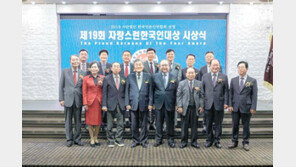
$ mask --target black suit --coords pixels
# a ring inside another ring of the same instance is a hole
[[[154,98],[154,103],[156,110],[156,134],[155,139],[157,144],[162,142],[163,134],[163,128],[164,118],[166,121],[167,130],[168,138],[168,142],[173,144],[174,140],[174,118],[176,102],[176,93],[178,86],[178,84],[176,78],[173,74],[169,73],[167,73],[168,77],[167,83],[165,88],[163,77],[163,73],[159,71],[159,73],[154,74],[152,78],[153,82]]]
[[[118,143],[122,141],[123,129],[123,113],[125,110],[125,79],[122,75],[118,81],[119,85],[119,89],[117,89],[116,84],[116,79],[115,81],[113,75],[109,75],[104,78],[103,85],[102,108],[103,107],[107,107],[107,138],[109,142],[114,142],[115,139]],[[112,132],[113,124],[113,120],[115,116],[117,119],[117,130],[116,135]]]
[[[147,122],[148,105],[152,106],[153,102],[152,80],[150,74],[143,72],[142,71],[143,76],[141,85],[140,90],[137,83],[136,73],[132,73],[128,76],[126,81],[125,100],[125,106],[130,105],[131,107],[130,111],[131,109],[132,130],[132,134],[133,142],[137,144],[141,143],[142,144],[146,144],[148,139]],[[141,127],[141,131],[139,133],[139,127]]]
[[[243,144],[249,144],[250,128],[249,124],[250,122],[251,115],[250,111],[251,109],[256,110],[257,102],[257,91],[258,91],[256,79],[253,78],[247,75],[247,79],[244,84],[243,89],[240,89],[240,81],[239,77],[236,77],[231,79],[229,95],[229,107],[233,107],[232,118],[232,141],[237,144],[238,142],[239,128],[239,124],[240,118],[242,119],[243,129]]]
[[[90,68],[90,63],[86,62],[86,70],[83,72],[86,72],[86,75],[90,75],[92,73],[87,69]],[[80,63],[78,67],[78,69],[82,70],[83,71],[81,68],[83,67],[79,66],[82,64]]]
[[[186,75],[187,69],[189,67],[186,67],[182,69],[182,75],[181,80],[187,79]],[[196,73],[195,79],[201,81],[200,74],[199,75],[199,70],[194,67],[193,67]]]

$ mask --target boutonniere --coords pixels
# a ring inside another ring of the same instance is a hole
[[[103,84],[103,78],[99,78],[98,82],[101,87]]]
[[[245,86],[246,84],[246,87],[249,87],[253,85],[253,82],[246,82]]]
[[[198,91],[200,90],[199,87],[194,87],[195,90]]]
[[[222,83],[223,81],[220,77],[217,81],[217,83]]]
[[[178,65],[176,65],[176,69],[179,70],[180,68],[180,66]]]
[[[149,83],[149,80],[146,80],[145,82],[146,84]]]
[[[157,63],[156,67],[159,68],[160,67]]]
[[[80,73],[79,77],[82,81],[83,78],[83,75],[81,74]]]
[[[123,78],[121,81],[121,84],[125,84],[125,80]]]
[[[174,83],[175,83],[175,80],[172,80],[169,82]]]
[[[106,73],[109,73],[110,71],[108,67],[106,70]]]

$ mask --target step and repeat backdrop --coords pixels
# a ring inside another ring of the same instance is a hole
[[[146,49],[151,47],[156,50],[156,56],[155,61],[159,61],[166,58],[165,53],[167,49],[175,49],[175,61],[181,64],[182,68],[186,66],[186,58],[187,54],[194,54],[196,57],[196,62],[194,66],[199,69],[206,64],[204,56],[207,51],[213,51],[216,58],[220,60],[223,69],[225,69],[226,31],[226,19],[65,19],[60,21],[61,33],[61,69],[70,67],[69,58],[72,54],[79,54],[79,49],[87,49],[89,53],[88,63],[95,60],[99,61],[99,51],[102,49],[106,49],[109,53],[108,62],[112,63],[115,61],[122,62],[122,52],[125,50],[129,50],[132,54],[132,61],[138,58],[146,61]]]

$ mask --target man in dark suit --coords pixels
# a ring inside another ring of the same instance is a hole
[[[156,133],[154,147],[158,147],[162,144],[163,134],[163,127],[164,119],[166,120],[168,140],[168,145],[172,148],[176,147],[175,146],[174,139],[174,118],[176,102],[176,92],[178,83],[175,76],[171,73],[169,71],[169,64],[167,60],[162,60],[160,63],[160,72],[153,75],[152,79],[153,83],[154,98],[154,103],[156,111]]]
[[[180,148],[183,148],[187,146],[188,140],[188,132],[189,124],[190,122],[191,132],[191,146],[198,148],[200,147],[198,143],[197,142],[197,134],[198,120],[199,112],[202,112],[203,110],[204,103],[203,98],[203,89],[201,81],[196,80],[195,77],[196,74],[194,69],[191,67],[187,69],[186,75],[187,79],[180,82],[178,87],[177,94],[177,101],[178,111],[181,115],[182,113],[181,120],[182,118],[181,129],[181,141]]]
[[[211,60],[214,59],[214,53],[212,51],[208,51],[207,53],[206,51],[205,58],[207,64],[204,66],[200,68],[199,76],[200,80],[204,74],[209,73],[211,72],[210,65]],[[203,114],[203,127],[202,132],[205,133],[206,131],[206,122],[207,118],[205,112]],[[222,70],[223,72],[221,65],[219,71],[219,72],[223,73]],[[213,123],[213,129],[215,125]]]
[[[168,49],[166,52],[166,56],[169,63],[170,69],[170,71],[169,72],[173,74],[176,78],[176,81],[179,83],[181,81],[182,73],[182,69],[180,64],[175,62],[174,61],[175,55],[175,51],[172,49]],[[177,111],[175,111],[174,126],[177,126],[177,118],[178,114]]]
[[[126,79],[122,76],[119,75],[119,74],[121,70],[120,65],[117,61],[112,64],[111,71],[112,69],[112,74],[105,77],[103,83],[102,109],[105,112],[107,112],[107,131],[108,147],[114,147],[115,142],[118,146],[124,146],[123,140],[122,139],[124,126],[123,125],[123,116],[125,109],[125,81]],[[117,130],[115,135],[112,131],[113,126],[113,122],[115,117],[117,118]]]
[[[151,48],[148,48],[147,51],[147,56],[148,60],[144,62],[144,72],[148,73],[152,76],[159,71],[159,67],[158,63],[154,61],[155,57],[156,57],[156,53],[155,49]],[[155,116],[155,111],[154,109],[150,111],[149,112],[148,116],[149,128],[151,130],[155,130],[155,124],[154,126]]]
[[[195,78],[197,80],[201,81],[201,78],[199,78],[199,70],[194,67],[193,66],[195,62],[196,57],[195,56],[194,54],[188,54],[186,58],[186,61],[187,67],[183,68],[182,71],[182,75],[181,80],[187,79],[186,78],[186,76],[187,68],[191,68],[190,67],[194,69],[196,73]]]
[[[84,146],[83,145],[81,141],[81,121],[82,99],[82,84],[83,80],[84,72],[82,71],[78,68],[79,62],[79,57],[76,55],[72,55],[70,58],[71,67],[63,70],[61,76],[59,86],[59,98],[60,104],[64,107],[65,117],[65,124],[67,144],[67,147],[71,147],[73,145],[73,141],[74,139],[74,144],[76,144],[80,146]],[[74,137],[73,138],[72,123],[72,118],[74,115],[75,125]]]
[[[126,82],[125,101],[126,109],[131,111],[132,127],[131,126],[133,140],[132,147],[136,147],[136,146],[141,144],[145,148],[147,148],[148,143],[147,141],[148,137],[147,122],[147,118],[148,110],[152,110],[153,98],[152,84],[152,80],[151,76],[147,73],[143,72],[143,62],[137,58],[134,63],[135,68],[135,72],[128,75]],[[139,126],[142,129],[139,133]]]
[[[79,52],[79,60],[80,62],[78,68],[83,71],[86,72],[86,75],[89,75],[90,73],[89,69],[88,71],[89,65],[88,61],[87,63],[88,55],[88,51],[85,49],[81,49]]]
[[[248,67],[248,63],[244,61],[241,61],[237,64],[239,76],[231,79],[229,95],[229,106],[228,110],[232,113],[232,141],[228,147],[233,148],[237,147],[238,143],[239,127],[239,122],[241,118],[243,127],[243,148],[247,151],[249,151],[250,124],[251,115],[255,114],[256,109],[257,105],[257,91],[258,91],[256,79],[253,78],[247,75]]]
[[[112,64],[111,64],[107,62],[108,58],[108,51],[104,49],[102,50],[100,50],[99,53],[100,62],[98,62],[99,68],[99,74],[102,75],[106,76],[112,73],[111,68]],[[107,117],[106,112],[105,113],[102,109],[101,111],[102,115],[102,121],[101,130],[104,131],[106,130],[107,121]]]
[[[228,79],[226,75],[219,72],[220,64],[219,60],[215,59],[213,59],[210,64],[211,69],[211,73],[207,73],[203,75],[202,81],[202,85],[204,90],[204,108],[208,119],[207,120],[207,132],[206,130],[207,137],[205,146],[210,147],[213,143],[214,141],[216,148],[221,148],[220,140],[222,133],[222,124],[224,115],[224,111],[228,106]],[[215,137],[213,134],[213,122],[215,122]]]
[[[120,64],[121,69],[120,74],[122,76],[126,79],[127,77],[130,73],[134,73],[134,67],[133,63],[130,62],[131,58],[131,52],[129,50],[125,50],[122,54],[123,63]],[[131,118],[130,116],[130,112],[128,111],[126,111],[124,115],[125,128],[126,127],[130,127]],[[128,118],[128,121],[125,121],[125,118]]]

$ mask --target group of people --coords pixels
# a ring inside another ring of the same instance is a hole
[[[123,63],[115,62],[111,64],[107,62],[108,56],[108,50],[100,50],[99,55],[100,61],[88,62],[88,51],[84,49],[80,50],[79,55],[70,55],[70,61],[71,67],[63,70],[61,74],[59,89],[59,100],[65,111],[65,123],[67,146],[69,147],[75,144],[82,146],[81,137],[81,112],[83,107],[85,111],[85,122],[88,126],[91,147],[99,146],[98,135],[101,126],[105,126],[108,143],[108,147],[124,146],[123,133],[125,124],[131,124],[132,142],[131,147],[141,146],[145,148],[148,146],[148,130],[155,129],[155,142],[152,146],[157,147],[163,144],[163,134],[166,129],[169,148],[175,148],[174,138],[178,115],[181,119],[181,142],[179,147],[184,149],[188,144],[188,129],[191,128],[190,143],[192,147],[199,148],[200,146],[197,141],[198,118],[203,115],[203,126],[202,131],[207,134],[205,147],[210,147],[214,144],[216,148],[221,148],[220,140],[222,133],[222,125],[225,108],[232,114],[232,141],[227,148],[234,148],[238,146],[239,124],[241,118],[243,126],[243,148],[247,151],[249,150],[250,126],[250,117],[255,114],[257,103],[257,80],[247,75],[248,63],[243,60],[237,63],[238,76],[231,79],[229,87],[228,77],[222,71],[219,60],[214,58],[214,53],[209,51],[205,55],[206,65],[199,70],[193,67],[197,57],[193,54],[188,54],[186,58],[187,67],[182,69],[179,63],[174,62],[175,51],[169,48],[166,52],[166,58],[158,63],[154,61],[156,54],[155,48],[148,48],[146,53],[148,59],[144,62],[138,59],[131,63],[131,52],[127,50],[122,53]],[[72,116],[75,122],[74,135],[72,129]],[[113,122],[116,117],[116,131],[113,131]]]

